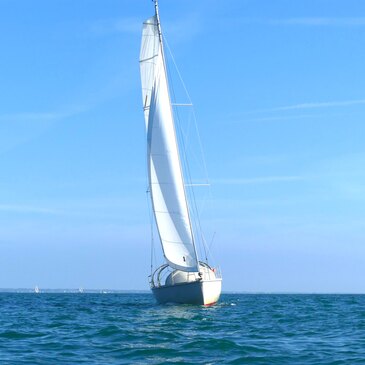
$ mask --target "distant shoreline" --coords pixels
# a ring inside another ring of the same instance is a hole
[[[0,288],[0,293],[32,293],[37,294],[41,293],[58,294],[152,294],[150,290],[130,290],[108,289],[82,289],[82,292],[78,289],[42,289],[41,287],[39,293],[35,293],[34,288]],[[333,292],[257,292],[235,291],[223,291],[222,294],[235,295],[365,295],[365,293],[359,293],[343,292],[339,293]]]

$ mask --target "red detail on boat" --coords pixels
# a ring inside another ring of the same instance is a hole
[[[204,306],[212,306],[216,304],[218,302],[211,302],[213,303],[204,304]]]

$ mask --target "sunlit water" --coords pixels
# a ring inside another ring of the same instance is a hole
[[[365,364],[365,296],[359,295],[265,295],[225,294],[218,305],[211,307],[180,305],[157,305],[151,294],[100,294],[0,293],[0,364],[7,364],[229,364]]]

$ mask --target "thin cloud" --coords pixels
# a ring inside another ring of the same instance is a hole
[[[306,114],[304,115],[300,115],[286,116],[266,117],[256,118],[245,120],[247,122],[261,122],[280,121],[298,119],[306,119],[311,118],[318,117],[318,115],[310,114]],[[238,123],[242,123],[241,119]]]
[[[259,184],[263,184],[283,182],[293,182],[297,181],[304,180],[304,177],[300,176],[270,176],[266,177],[261,177],[245,178],[241,178],[219,179],[214,179],[213,182],[217,184],[232,185],[238,185]]]
[[[74,107],[64,111],[46,112],[29,112],[11,113],[0,115],[0,122],[9,121],[52,121],[67,118],[79,114],[88,110],[90,108],[83,106]]]
[[[361,105],[365,104],[365,99],[359,99],[355,100],[338,101],[322,102],[318,102],[304,103],[287,106],[285,106],[274,108],[267,111],[284,111],[288,110],[309,109],[323,108],[338,107],[344,107],[356,105]]]
[[[297,26],[320,27],[361,27],[365,26],[365,17],[297,17],[293,18],[272,19],[268,18],[242,18],[224,19],[223,22],[229,24],[239,26],[243,24],[253,24],[275,26]]]
[[[50,112],[25,112],[23,113],[18,113],[6,114],[0,115],[0,121],[23,121],[27,120],[32,121],[47,121],[56,120],[69,115],[64,113]]]
[[[317,102],[312,102],[302,103],[284,106],[276,107],[268,109],[262,109],[247,111],[244,112],[240,115],[233,115],[232,114],[231,118],[236,118],[241,117],[242,114],[245,115],[251,115],[267,113],[285,111],[290,111],[301,110],[304,112],[306,110],[326,108],[336,108],[353,106],[360,105],[365,105],[365,99],[356,99],[352,100],[337,101]],[[271,121],[289,119],[296,119],[316,117],[322,116],[319,114],[298,114],[300,115],[282,116],[264,117],[254,118],[247,121]],[[241,120],[238,121],[241,122]]]
[[[0,204],[0,212],[7,212],[22,213],[26,214],[26,213],[47,214],[58,214],[62,213],[62,212],[52,209],[40,207],[30,206],[17,205],[7,204]]]
[[[0,114],[0,126],[5,128],[1,136],[0,150],[0,154],[6,152],[24,144],[33,139],[43,134],[53,125],[61,122],[86,111],[90,110],[90,106],[73,106],[66,108],[58,110],[60,111],[42,112],[17,112]]]
[[[116,19],[108,19],[100,20],[91,25],[91,32],[99,35],[103,35],[117,33],[135,34],[141,32],[142,24],[141,19],[137,18],[120,18]]]
[[[132,17],[127,17],[125,18],[103,19],[98,21],[91,25],[90,29],[91,33],[101,36],[109,35],[117,33],[138,35],[141,34],[143,19]],[[167,36],[175,41],[185,41],[192,38],[202,30],[201,19],[195,14],[191,14],[183,17],[168,21],[169,20],[163,22],[163,32],[165,39],[167,34]]]
[[[192,39],[203,30],[202,20],[200,18],[197,14],[192,13],[181,18],[174,19],[173,21],[165,21],[163,25],[163,30],[165,41],[168,36],[168,41],[176,43],[177,42],[184,42],[188,41]]]
[[[304,17],[300,18],[295,18],[283,19],[269,20],[268,23],[274,25],[292,25],[315,26],[331,26],[336,27],[340,26],[344,27],[353,26],[365,26],[365,17],[347,17],[349,18],[342,17],[338,18],[324,17]]]

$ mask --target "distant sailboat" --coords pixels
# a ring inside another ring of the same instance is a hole
[[[153,294],[159,303],[173,302],[178,303],[209,305],[217,302],[221,292],[222,279],[218,271],[210,267],[207,262],[200,261],[198,257],[183,175],[169,91],[162,35],[159,17],[157,0],[155,0],[155,15],[144,22],[143,27],[140,61],[143,104],[147,135],[147,156],[149,187],[154,215],[162,247],[165,263],[152,272],[150,283]]]
[[[34,293],[38,293],[36,294],[40,293],[40,290],[38,286],[35,286],[34,291]]]

